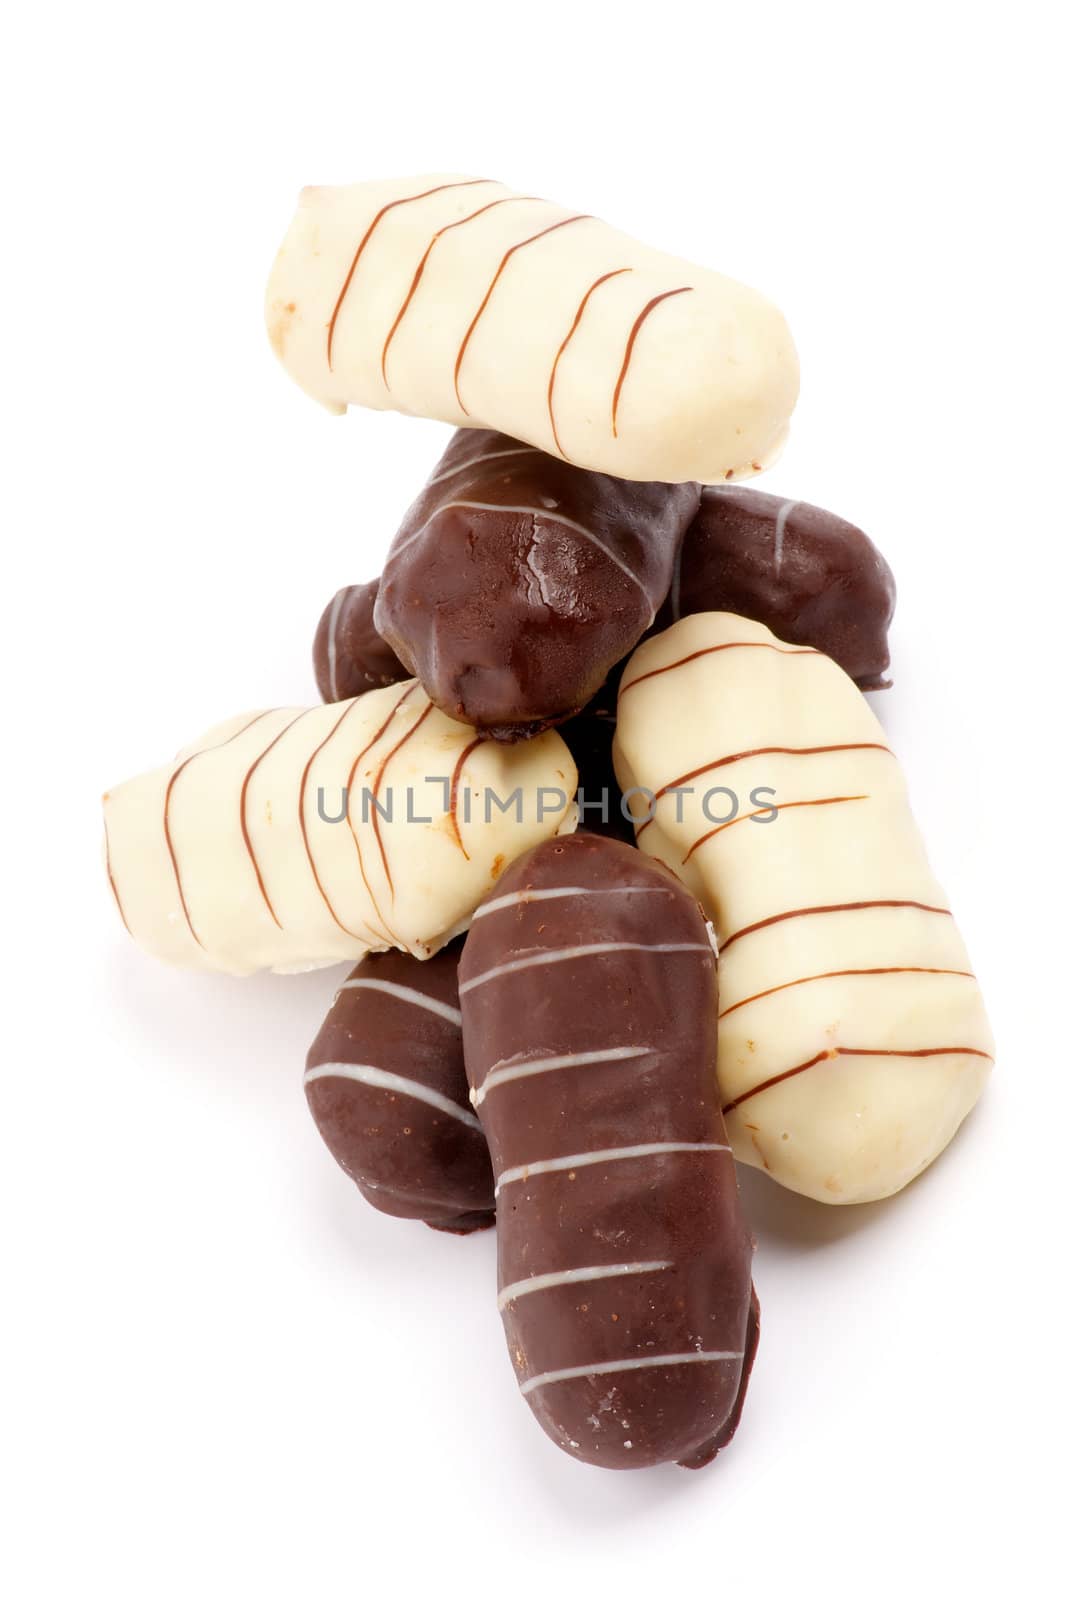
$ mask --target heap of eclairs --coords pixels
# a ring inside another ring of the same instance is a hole
[[[734,486],[767,466],[783,445],[799,382],[794,347],[779,311],[743,285],[638,244],[595,219],[483,179],[437,176],[305,190],[267,287],[269,338],[289,375],[333,412],[352,404],[442,419],[458,428],[393,540],[381,579],[340,589],[319,619],[313,651],[321,705],[243,713],[184,747],[171,764],[116,787],[105,798],[108,877],[123,921],[138,945],[179,966],[241,974],[354,961],[307,1056],[304,1093],[330,1152],[378,1210],[456,1234],[497,1223],[500,1308],[517,1383],[545,1432],[574,1458],[612,1468],[707,1463],[735,1432],[758,1340],[759,1314],[734,1159],[815,1200],[846,1205],[892,1195],[936,1159],[978,1097],[992,1063],[992,1041],[965,949],[912,819],[900,767],[862,692],[884,686],[895,585],[885,560],[858,527],[813,506]]]

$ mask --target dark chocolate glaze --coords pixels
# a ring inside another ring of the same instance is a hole
[[[672,595],[659,616],[657,626],[667,626],[680,617],[704,611],[730,611],[767,625],[777,637],[789,643],[814,647],[834,659],[864,690],[888,686],[884,675],[889,663],[887,633],[894,612],[896,593],[892,571],[871,540],[859,529],[838,516],[807,503],[791,501],[748,488],[708,488],[703,491],[700,508],[685,536]]]
[[[817,507],[742,488],[707,489],[685,537],[674,571],[671,590],[649,631],[659,631],[680,617],[705,610],[730,610],[768,625],[786,643],[810,646],[832,656],[864,690],[886,687],[889,658],[887,635],[895,604],[895,582],[887,563],[866,535],[845,520]],[[325,701],[350,696],[409,677],[412,673],[376,630],[373,617],[378,581],[341,590],[323,614],[314,643],[314,664],[319,688]],[[625,655],[597,690],[589,709],[597,715],[612,715]],[[490,464],[496,471],[520,461],[521,472],[531,474],[534,460],[550,462],[552,458],[505,439],[504,448],[523,449],[523,457],[502,457]],[[329,623],[339,599],[332,660],[329,654]],[[460,648],[470,650],[472,641],[463,639]],[[444,481],[460,488],[456,475]]]
[[[622,814],[622,792],[616,780],[612,759],[612,746],[616,729],[615,690],[609,694],[608,685],[583,711],[562,725],[562,734],[574,759],[578,771],[580,814],[580,828],[628,843],[635,842],[634,824]]]
[[[668,594],[679,542],[698,506],[698,486],[634,483],[586,471],[490,430],[459,430],[402,524],[382,575],[374,616],[375,626],[441,710],[496,740],[527,738],[571,716],[594,698],[611,668],[635,646]]]
[[[316,681],[324,702],[352,696],[410,678],[410,674],[373,626],[373,611],[379,580],[341,589],[323,613],[314,639],[313,656]],[[575,759],[586,803],[582,827],[631,842],[634,836],[632,824],[621,815],[621,793],[615,779],[610,753],[616,725],[616,699],[621,663],[594,701],[563,726],[563,735]],[[330,655],[330,626],[333,630]]]
[[[698,904],[664,867],[620,842],[582,833],[543,843],[515,862],[477,912],[461,955],[460,977],[466,1069],[491,1152],[498,1184],[499,1295],[511,1359],[524,1395],[548,1435],[574,1458],[617,1469],[659,1464],[703,1465],[733,1435],[759,1330],[750,1274],[752,1243],[742,1212],[716,1084],[716,962]]]
[[[374,627],[374,607],[378,589],[378,579],[365,584],[349,586],[339,590],[322,613],[313,642],[313,665],[319,692],[326,703],[352,698],[373,689],[385,687],[413,676]]]
[[[393,1216],[423,1220],[436,1229],[463,1234],[494,1223],[493,1177],[485,1139],[468,1102],[460,1027],[449,1013],[458,1011],[457,967],[462,941],[458,940],[424,963],[397,951],[365,957],[346,980],[307,1056],[305,1090],[317,1127],[333,1155],[374,1207]],[[331,1065],[378,1070],[380,1082],[362,1082],[341,1073],[322,1075],[319,1069]],[[413,1084],[440,1097],[437,1105],[412,1093]],[[361,983],[391,985],[393,989],[353,986]]]

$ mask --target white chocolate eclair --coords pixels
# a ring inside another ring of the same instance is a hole
[[[629,660],[620,689],[614,758],[619,779],[638,815],[638,845],[676,870],[712,918],[719,942],[719,1080],[735,1155],[794,1190],[833,1204],[874,1200],[896,1192],[936,1159],[976,1101],[992,1066],[993,1044],[977,982],[911,813],[902,771],[864,697],[840,668],[819,651],[782,643],[765,626],[725,612],[689,617],[641,646]]]
[[[124,925],[142,948],[175,965],[244,975],[266,967],[281,972],[306,970],[393,947],[426,959],[463,928],[506,864],[539,841],[575,827],[576,768],[558,733],[510,747],[483,740],[433,707],[414,680],[313,709],[282,708],[236,717],[184,749],[172,764],[121,784],[104,796],[106,872]]]
[[[299,386],[334,412],[355,404],[499,430],[585,468],[633,480],[725,482],[759,473],[782,448],[799,388],[797,356],[783,315],[756,291],[714,272],[644,246],[593,217],[480,177],[435,175],[303,189],[296,214],[274,264],[266,293],[266,319],[272,346]]]

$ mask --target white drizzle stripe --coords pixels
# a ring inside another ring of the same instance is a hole
[[[461,1012],[456,1008],[427,995],[418,992],[407,986],[380,979],[355,978],[344,981],[339,992],[350,989],[368,989],[384,993],[432,1012],[458,1028],[462,1026]]]
[[[653,599],[643,583],[621,557],[585,526],[546,507],[482,502],[466,499],[453,499],[435,509],[420,528],[396,545],[390,552],[386,562],[395,560],[428,530],[432,522],[445,511],[457,508],[501,511],[547,521],[575,531],[596,547],[621,570],[643,595],[652,615],[655,609]]]
[[[776,516],[774,542],[774,571],[777,576],[780,571],[783,552],[786,528],[789,516],[799,503],[791,500],[783,503],[780,507]]]
[[[552,964],[582,957],[616,952],[643,951],[662,954],[688,952],[707,954],[707,945],[702,943],[643,944],[645,943],[612,941],[575,947],[552,952],[544,952],[501,964],[467,980],[461,982],[459,991],[463,994],[497,977],[536,966]]]
[[[474,914],[474,920],[497,911],[524,904],[553,899],[587,895],[644,894],[673,893],[666,887],[631,886],[613,885],[605,888],[594,889],[581,887],[561,887],[546,889],[516,891],[481,905]]]
[[[498,1295],[498,1308],[501,1312],[514,1300],[538,1291],[562,1286],[669,1269],[674,1264],[669,1261],[652,1261],[613,1264],[561,1270],[530,1277],[513,1283],[503,1288]]]
[[[689,1364],[743,1360],[743,1352],[721,1352],[693,1351],[667,1354],[644,1358],[633,1358],[551,1371],[536,1375],[520,1385],[520,1393],[525,1396],[544,1385],[586,1377],[591,1377],[650,1368]]]
[[[308,1083],[329,1077],[342,1078],[368,1086],[385,1089],[421,1101],[457,1120],[482,1135],[482,1128],[474,1114],[440,1093],[401,1075],[368,1065],[332,1062],[318,1065],[306,1071],[304,1081]]]
[[[499,1062],[488,1071],[478,1090],[470,1090],[470,1099],[477,1109],[490,1091],[503,1083],[561,1069],[636,1059],[659,1053],[649,1046],[612,1048],[539,1058],[510,1065]]]
[[[473,920],[507,908],[538,901],[586,895],[594,891],[578,887],[568,887],[514,892],[499,897],[478,907],[473,916]]]
[[[339,590],[334,597],[328,626],[327,655],[330,689],[332,700],[336,702],[339,698],[337,686],[337,668],[336,631],[342,609],[349,591],[346,587]]]
[[[484,462],[506,457],[537,453],[533,447],[527,446],[488,452],[431,477],[425,487],[429,488],[476,466]]]
[[[565,1171],[595,1164],[683,1153],[702,1153],[706,1152],[731,1153],[731,1146],[724,1143],[676,1142],[653,1143],[582,1152],[567,1156],[537,1161],[521,1166],[506,1169],[497,1179],[496,1194],[506,1185],[543,1174]]]

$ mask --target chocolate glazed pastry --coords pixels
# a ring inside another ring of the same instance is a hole
[[[405,680],[411,675],[373,627],[373,611],[379,580],[341,589],[323,612],[314,641],[313,654],[316,681],[324,702],[376,686]],[[564,737],[574,757],[585,802],[581,825],[591,831],[633,842],[633,825],[621,815],[621,795],[612,768],[611,748],[616,726],[616,697],[622,661],[594,701],[564,725]]]
[[[732,612],[768,626],[781,641],[814,647],[834,659],[863,690],[889,686],[883,675],[889,664],[887,633],[895,607],[895,581],[888,565],[867,535],[844,519],[812,505],[745,488],[705,488],[698,513],[684,538],[671,596],[658,621],[659,628],[691,614],[709,611]]]
[[[464,1071],[456,969],[463,941],[457,939],[425,963],[397,951],[365,957],[341,987],[307,1057],[304,1090],[317,1127],[333,1155],[371,1204],[389,1215],[422,1220],[438,1230],[465,1234],[494,1223],[493,1174],[482,1129],[470,1106]]]
[[[375,626],[441,709],[490,738],[507,741],[530,737],[574,714],[593,698],[612,667],[634,647],[667,595],[680,539],[698,508],[698,486],[629,482],[572,466],[497,432],[460,429],[400,527],[381,579],[374,615]]]
[[[666,869],[618,841],[581,834],[530,850],[508,870],[474,917],[459,967],[466,1069],[497,1173],[500,1308],[520,1389],[549,1437],[575,1458],[606,1467],[632,1468],[672,1461],[691,1467],[703,1466],[728,1442],[736,1428],[758,1339],[758,1306],[750,1278],[752,1241],[740,1210],[734,1166],[721,1117],[715,1072],[716,978],[709,931],[696,902]]]
[[[373,614],[378,587],[378,579],[366,584],[341,588],[322,613],[314,639],[313,658],[315,677],[322,700],[328,703],[354,697],[362,693],[408,679],[411,675],[374,627]]]

